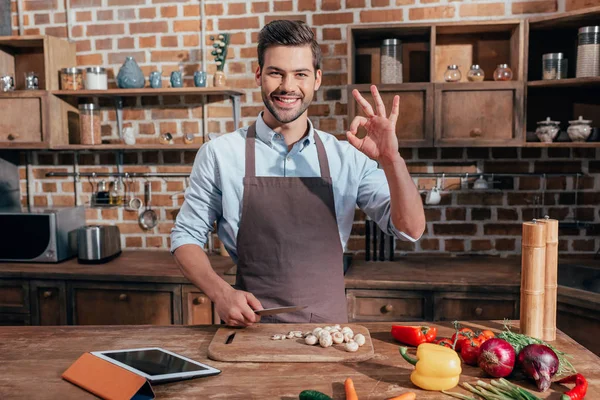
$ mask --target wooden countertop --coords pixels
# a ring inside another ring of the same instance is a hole
[[[319,390],[337,399],[344,399],[343,382],[348,377],[353,378],[360,400],[382,400],[409,391],[415,391],[419,400],[452,399],[437,392],[422,391],[411,384],[409,378],[414,367],[405,362],[398,353],[398,347],[389,334],[391,323],[363,323],[371,332],[376,356],[366,362],[343,364],[319,363],[229,363],[212,361],[207,358],[207,348],[218,326],[110,326],[94,327],[72,326],[48,327],[3,327],[0,331],[0,398],[21,399],[96,399],[93,395],[62,379],[61,374],[84,352],[103,350],[157,346],[214,366],[223,372],[216,376],[153,386],[157,399],[189,398],[208,399],[297,399],[300,392],[306,389]],[[555,347],[574,356],[573,365],[589,380],[588,399],[600,399],[600,359],[559,331]],[[554,384],[549,391],[542,394],[536,391],[533,382],[513,381],[529,389],[541,398],[558,399],[558,393],[568,390],[566,386]],[[485,376],[478,368],[463,365],[462,382],[475,382]],[[497,331],[503,329],[499,322],[463,323],[467,327],[488,328]],[[439,336],[449,336],[452,331],[449,323],[432,324],[439,327]],[[468,393],[456,387],[453,391]]]

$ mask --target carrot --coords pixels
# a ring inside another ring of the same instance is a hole
[[[408,392],[401,395],[388,399],[389,400],[415,400],[416,398],[416,394],[413,392]]]
[[[358,400],[358,397],[355,390],[354,384],[351,378],[347,378],[344,383],[346,398],[346,400]]]

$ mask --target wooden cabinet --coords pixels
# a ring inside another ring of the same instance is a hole
[[[557,328],[594,353],[600,356],[600,343],[597,338],[600,336],[600,307],[598,304],[600,297],[599,293],[594,293],[567,287],[559,286],[557,310]]]
[[[212,324],[213,322],[213,304],[209,298],[192,285],[184,285],[182,289],[183,293],[182,298],[183,322],[186,325],[191,325]],[[218,321],[214,322],[214,323],[218,323]]]
[[[27,280],[0,280],[0,325],[28,325],[31,323],[30,318],[29,283]]]
[[[49,281],[35,280],[30,282],[31,298],[31,321],[33,325],[67,325],[67,319],[66,284],[62,281]]]
[[[519,301],[518,295],[514,294],[458,292],[443,292],[434,294],[434,308],[433,315],[434,321],[475,320],[489,320],[518,319]]]
[[[524,88],[522,82],[495,82],[491,83],[447,84],[435,84],[435,143],[441,146],[486,146],[492,145],[519,146],[523,140],[523,94]]]
[[[70,310],[72,323],[78,325],[142,325],[146,324],[161,325],[181,324],[181,285],[157,284],[124,284],[116,283],[112,284],[79,282],[69,283],[69,303],[73,306]]]
[[[349,321],[401,321],[426,320],[430,319],[431,313],[430,314],[431,304],[430,296],[422,292],[383,290],[347,290],[347,301]]]
[[[397,122],[396,133],[400,147],[408,147],[431,146],[433,142],[433,84],[427,83],[409,83],[398,85],[380,85],[378,89],[382,98],[387,113],[392,112],[393,98],[398,94],[400,103],[400,112]],[[355,89],[375,108],[369,85],[350,85],[348,89],[349,109],[349,124],[357,116],[365,116],[365,112],[353,97],[352,92]],[[364,129],[360,127],[358,137],[364,137],[365,133]]]

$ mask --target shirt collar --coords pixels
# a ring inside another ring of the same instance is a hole
[[[270,128],[264,121],[263,116],[263,112],[261,111],[258,116],[256,122],[256,133],[257,137],[267,145],[272,146],[272,142],[274,137],[277,133]],[[314,134],[315,136],[315,131],[312,122],[308,118],[309,129],[308,136],[304,137],[304,141],[305,145],[309,143],[315,143]]]

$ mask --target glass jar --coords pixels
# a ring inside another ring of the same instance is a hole
[[[548,53],[543,55],[542,69],[543,73],[543,80],[548,80],[563,79],[567,78],[567,59],[564,58],[563,53]]]
[[[576,73],[576,77],[593,77],[600,76],[600,26],[590,26],[580,28],[578,32],[577,64]]]
[[[484,80],[485,76],[483,69],[481,69],[479,65],[475,64],[473,65],[472,65],[467,75],[467,79],[472,82],[480,82]]]
[[[462,79],[462,75],[458,67],[458,65],[449,65],[444,75],[444,80],[447,82],[458,82]]]
[[[83,70],[78,68],[73,67],[71,68],[63,68],[61,71],[61,90],[83,90]]]
[[[29,71],[31,72],[27,72],[24,74],[25,78],[25,89],[28,90],[38,90],[39,88],[39,80],[35,72]]]
[[[80,143],[87,145],[96,145],[101,144],[101,116],[99,107],[91,103],[87,104],[79,104],[79,111]]]
[[[403,83],[402,45],[400,40],[396,39],[386,39],[382,41],[380,49],[380,67],[381,83]]]
[[[107,90],[108,87],[107,82],[107,73],[105,68],[97,66],[86,68],[85,87],[89,90]]]
[[[112,187],[110,193],[110,197],[109,201],[111,205],[122,205],[124,201],[125,191],[123,182],[121,179],[117,179],[112,183]]]
[[[508,81],[512,80],[513,76],[513,73],[508,64],[499,64],[494,72],[494,73],[493,77],[495,81]]]
[[[95,204],[100,205],[109,205],[110,203],[110,194],[108,190],[108,186],[105,180],[101,180],[98,184],[98,188],[95,197]]]
[[[550,143],[555,139],[558,134],[560,130],[560,122],[551,120],[548,116],[545,121],[541,121],[537,122],[538,126],[535,133],[541,142]]]
[[[587,140],[591,133],[591,120],[584,120],[581,115],[577,120],[569,121],[569,126],[567,130],[568,135],[570,139],[574,142],[583,142]]]

